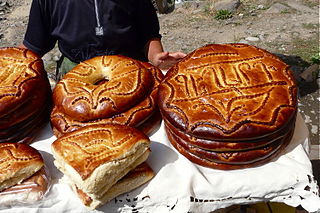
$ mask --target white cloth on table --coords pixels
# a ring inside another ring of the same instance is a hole
[[[119,196],[97,210],[91,212],[131,212],[136,213],[141,212],[166,213],[209,212],[236,204],[247,204],[265,201],[282,202],[294,207],[300,205],[308,211],[312,212],[320,209],[320,202],[318,186],[313,176],[311,163],[308,157],[309,145],[307,128],[300,114],[298,114],[293,139],[280,156],[265,165],[253,168],[225,171],[206,168],[192,163],[173,148],[166,137],[163,124],[151,138],[152,143],[151,148],[152,152],[147,161],[154,170],[156,175],[150,182],[129,193]],[[49,124],[36,142],[31,145],[41,151],[52,176],[54,183],[48,197],[40,204],[32,208],[10,208],[6,212],[54,212],[90,212],[81,202],[65,182],[62,173],[55,168],[51,153],[50,144],[56,139],[52,134]]]

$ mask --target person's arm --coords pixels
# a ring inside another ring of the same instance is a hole
[[[186,56],[186,54],[181,52],[170,52],[164,51],[160,38],[155,38],[150,40],[147,44],[146,49],[146,53],[149,61],[155,66],[162,70],[167,70],[182,59],[182,58]]]
[[[42,3],[45,1],[33,0],[31,6],[30,10],[28,23],[26,31],[24,36],[24,40],[22,42],[21,47],[26,48],[32,51],[37,54],[41,57],[55,47],[56,40],[57,39],[53,37],[50,30],[51,16],[49,8],[46,8],[47,4]]]
[[[140,38],[141,46],[144,47],[145,56],[146,56],[149,62],[158,67],[162,70],[166,70],[170,68],[174,64],[183,58],[186,54],[179,52],[170,52],[164,51],[161,41],[160,28],[159,21],[157,16],[156,11],[152,4],[150,0],[145,0],[143,1],[139,1],[139,10],[137,11],[138,17],[136,27],[137,25]]]

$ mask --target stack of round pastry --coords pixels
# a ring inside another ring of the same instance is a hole
[[[0,74],[0,142],[19,142],[30,143],[43,125],[49,120],[49,116],[51,99],[51,94],[50,85],[45,71],[43,65],[43,61],[35,54],[29,50],[20,48],[10,48],[0,48],[0,65],[1,69]]]
[[[245,168],[260,165],[273,159],[291,140],[294,129],[297,110],[297,88],[292,74],[287,65],[274,55],[259,48],[243,44],[211,44],[195,50],[169,70],[159,87],[159,107],[164,121],[168,138],[174,147],[182,154],[191,161],[204,166],[217,169],[234,169]]]
[[[61,81],[59,81],[53,91],[54,108],[51,114],[51,123],[55,136],[60,137],[67,132],[71,132],[85,126],[96,124],[112,123],[125,125],[138,128],[148,135],[152,134],[159,126],[161,122],[161,116],[157,106],[158,86],[163,77],[162,72],[151,64],[142,62],[123,56],[99,56],[82,62],[66,74]]]

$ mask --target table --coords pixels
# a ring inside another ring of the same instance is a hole
[[[308,211],[312,212],[320,209],[320,201],[318,187],[312,173],[312,167],[308,155],[309,149],[308,130],[300,114],[298,113],[295,131],[292,141],[279,157],[275,158],[271,162],[259,167],[238,170],[224,171],[206,168],[192,163],[173,148],[167,139],[162,125],[158,131],[150,137],[151,141],[151,153],[147,161],[156,174],[152,180],[132,192],[119,196],[97,210],[91,211],[84,206],[67,184],[68,180],[54,165],[50,147],[51,143],[56,139],[53,135],[49,123],[43,130],[32,146],[39,150],[44,157],[46,166],[50,173],[52,180],[52,185],[51,189],[42,202],[32,207],[13,208],[0,211],[1,212],[43,212],[47,213],[54,212],[75,212],[79,213],[92,212],[147,212],[158,213],[202,212],[207,212],[237,204],[246,204],[269,201],[274,202],[282,202],[295,207],[300,205]]]

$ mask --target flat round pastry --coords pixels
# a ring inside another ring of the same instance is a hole
[[[44,163],[41,154],[37,150],[30,146],[26,144],[12,143],[0,143],[0,192],[4,189],[8,188],[28,178],[43,167]]]
[[[51,95],[49,92],[45,93],[42,91],[47,87],[44,85],[39,85],[39,88],[42,88],[39,93],[35,92],[31,94],[29,98],[24,102],[26,103],[22,103],[16,108],[9,113],[1,117],[0,118],[0,131],[5,130],[14,126],[18,125],[36,114],[42,107],[38,107],[47,104],[45,103]]]
[[[256,154],[260,155],[260,158],[254,155],[255,150],[250,151],[249,156],[251,153],[251,160],[250,157],[245,155],[249,153],[241,153],[241,151],[232,153],[233,152],[223,153],[214,153],[216,152],[209,153],[204,150],[199,150],[197,147],[195,151],[192,147],[188,146],[184,146],[177,142],[177,137],[170,133],[166,128],[168,138],[173,146],[183,155],[192,162],[202,166],[214,169],[227,170],[239,169],[248,168],[259,166],[269,162],[277,157],[290,141],[292,137],[293,131],[291,131],[282,139],[284,140],[277,142],[278,146],[271,147],[267,146],[265,151],[263,150],[257,150]],[[229,162],[233,160],[235,162]],[[211,156],[214,155],[214,158]]]
[[[160,127],[161,126],[162,118],[160,111],[156,110],[151,117],[150,117],[143,123],[138,126],[134,127],[141,131],[148,136],[150,136],[154,134]]]
[[[157,116],[153,116],[158,112],[157,102],[158,92],[158,87],[160,83],[164,76],[161,71],[157,68],[148,63],[141,63],[152,75],[153,81],[153,85],[148,94],[145,98],[132,107],[126,111],[103,119],[103,117],[88,121],[81,121],[68,115],[64,113],[55,106],[50,116],[51,124],[55,136],[60,137],[67,132],[71,132],[81,127],[98,124],[112,123],[126,125],[139,128],[139,126],[143,126],[143,132],[148,135],[152,133],[155,128],[161,123],[161,117]]]
[[[21,106],[14,111],[5,116],[1,117],[0,120],[0,138],[6,137],[7,135],[12,134],[19,131],[23,128],[29,125],[32,129],[32,123],[34,119],[40,116],[45,116],[48,121],[49,116],[48,113],[50,114],[52,105],[52,100],[51,93],[47,92],[45,96],[38,104],[37,107],[32,106],[32,104],[29,105],[29,100],[27,103],[21,104]],[[31,102],[35,99],[31,98],[30,100]],[[32,107],[29,106],[31,105]]]
[[[159,94],[158,103],[163,117],[178,129],[192,136],[212,140],[233,140],[258,139],[279,130],[294,121],[297,110],[297,88],[292,74],[288,66],[276,56],[264,50],[245,44],[211,44],[198,49],[188,55],[169,70],[159,87]]]
[[[62,113],[57,111],[57,108],[54,108],[51,113],[51,118],[50,116],[51,126],[54,134],[58,139],[65,134],[71,132],[75,131],[80,128],[87,126],[95,125],[100,124],[114,124],[125,125],[137,128],[145,134],[149,136],[153,134],[161,125],[162,117],[159,111],[155,109],[155,110],[149,112],[147,117],[141,117],[142,121],[136,118],[140,115],[145,115],[144,110],[148,110],[148,108],[141,109],[141,111],[134,111],[134,109],[131,109],[124,113],[104,119],[97,119],[92,121],[84,122],[77,121]]]
[[[145,66],[138,61],[124,56],[99,56],[82,62],[67,73],[54,89],[53,94],[54,105],[58,107],[59,111],[79,121],[87,121],[109,117],[126,111],[146,98],[149,94],[154,84],[152,75]]]
[[[30,117],[22,122],[4,130],[0,130],[0,143],[10,142],[11,143],[31,143],[36,136],[40,129],[49,121],[49,117],[51,109],[51,107],[50,109],[51,103],[50,98],[42,107],[36,110],[35,109],[35,114]]]
[[[207,161],[211,161],[216,163],[231,164],[241,165],[245,164],[249,164],[266,159],[275,153],[278,152],[281,147],[287,144],[290,140],[293,133],[293,129],[283,136],[279,138],[271,143],[269,143],[262,147],[258,147],[253,149],[242,150],[226,151],[218,151],[206,150],[196,146],[194,146],[183,139],[174,134],[170,129],[166,128],[167,133],[171,139],[171,143],[176,147],[178,146],[182,149],[191,154]]]
[[[172,125],[171,123],[164,119],[165,123],[165,128],[169,131],[174,135],[182,140],[187,142],[191,146],[193,146],[205,150],[219,152],[226,152],[231,151],[233,152],[238,151],[242,151],[256,149],[267,146],[267,145],[275,142],[280,140],[278,139],[284,138],[288,131],[291,131],[294,127],[294,121],[291,125],[287,125],[285,128],[279,129],[282,131],[277,131],[276,134],[272,134],[262,138],[250,140],[240,140],[236,138],[232,140],[212,140],[200,138],[195,137],[184,132],[183,132]]]
[[[40,58],[30,50],[19,48],[15,48],[0,48],[0,70],[1,68],[0,77],[0,117],[5,116],[13,112],[20,107],[21,104],[28,102],[30,98],[30,94],[34,94],[35,98],[29,103],[31,109],[38,107],[39,102],[44,99],[44,94],[47,94],[47,86],[49,86],[49,82],[46,76],[41,58]],[[27,110],[22,113],[24,117],[25,116],[32,112]],[[11,121],[7,122],[10,124]]]

